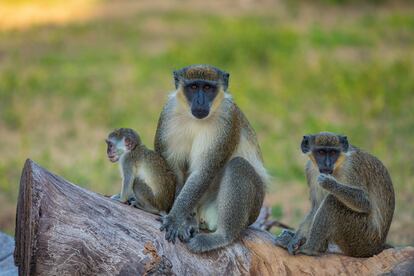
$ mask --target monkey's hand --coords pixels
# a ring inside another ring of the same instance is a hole
[[[306,242],[306,237],[303,237],[303,236],[296,233],[295,235],[290,241],[287,247],[288,252],[292,255],[296,255],[303,244],[304,245]]]
[[[159,220],[161,221],[161,225],[160,230],[162,231],[166,230],[165,236],[166,240],[174,244],[177,237],[183,242],[188,242],[195,234],[198,230],[198,226],[193,224],[192,219],[188,220],[189,217],[179,218],[170,214],[168,215],[162,215]]]
[[[317,179],[318,182],[321,187],[327,190],[331,190],[335,185],[337,182],[335,178],[335,177],[332,176],[327,174],[320,174]]]
[[[287,229],[284,229],[281,234],[274,239],[274,244],[281,247],[285,249],[287,249],[288,245],[292,239],[294,237],[295,233]]]

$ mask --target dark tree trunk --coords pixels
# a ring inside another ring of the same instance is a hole
[[[335,275],[343,273],[350,274],[368,274],[373,275],[393,271],[399,274],[405,271],[413,272],[414,260],[414,248],[389,249],[372,258],[360,259],[331,254],[319,257],[297,256],[289,256],[284,250],[272,245],[270,233],[259,230],[247,229],[243,235],[243,238],[232,245],[211,253],[198,255],[190,253],[182,243],[178,242],[174,245],[165,241],[164,234],[159,231],[159,224],[155,216],[134,208],[115,202],[105,197],[74,185],[40,167],[31,160],[27,160],[22,173],[17,210],[15,239],[16,237],[15,262],[21,275],[139,275],[143,274],[186,275],[228,275],[251,274],[259,275],[308,274],[321,275],[326,274]]]

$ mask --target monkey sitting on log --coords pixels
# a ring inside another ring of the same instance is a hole
[[[161,211],[168,212],[173,204],[176,185],[175,176],[168,166],[164,159],[157,153],[147,148],[141,141],[140,137],[134,130],[127,128],[121,128],[115,130],[109,134],[106,140],[107,146],[107,154],[110,161],[115,162],[119,161],[122,178],[122,188],[121,193],[113,196],[111,198],[119,201],[125,203],[129,202],[139,208],[158,215]]]
[[[169,98],[160,116],[155,139],[155,150],[165,158],[177,177],[177,195],[170,213],[161,218],[161,230],[166,231],[166,239],[174,243],[177,238],[186,243],[190,251],[198,253],[214,250],[228,245],[238,238],[244,229],[254,222],[259,214],[265,192],[265,187],[268,177],[263,164],[260,148],[254,131],[245,116],[233,100],[228,90],[229,74],[218,68],[208,65],[193,65],[174,71],[175,90]],[[200,228],[209,232],[191,235],[194,226],[188,223],[187,218],[194,211]]]
[[[296,233],[285,230],[275,240],[276,245],[286,248],[290,254],[302,253],[308,255],[317,255],[326,251],[329,244],[336,244],[344,254],[355,257],[368,257],[379,253],[386,247],[385,243],[387,235],[393,216],[395,204],[394,190],[390,176],[386,168],[376,157],[349,144],[346,136],[342,136],[327,132],[304,136],[301,145],[301,149],[309,158],[306,168],[307,181],[310,188],[311,210],[300,225]]]

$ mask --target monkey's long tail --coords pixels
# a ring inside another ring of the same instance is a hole
[[[216,233],[207,233],[209,234],[202,233],[198,234],[193,238],[191,239],[187,245],[190,250],[191,251],[195,253],[200,253],[209,251],[226,246],[232,242],[233,241],[227,238],[223,234],[215,232]]]

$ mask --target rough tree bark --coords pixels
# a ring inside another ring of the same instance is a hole
[[[40,167],[31,160],[27,160],[22,173],[17,210],[15,239],[16,237],[15,262],[21,275],[140,275],[146,273],[150,275],[234,275],[247,274],[262,275],[307,274],[316,275],[363,274],[376,275],[389,272],[398,274],[414,272],[414,248],[389,249],[374,257],[362,259],[330,254],[319,257],[297,256],[289,256],[284,250],[272,245],[270,234],[264,231],[251,229],[246,230],[241,239],[230,246],[212,253],[198,255],[190,253],[182,243],[173,244],[165,242],[163,233],[159,232],[159,224],[155,216],[125,205],[117,203],[105,197],[74,185]]]

